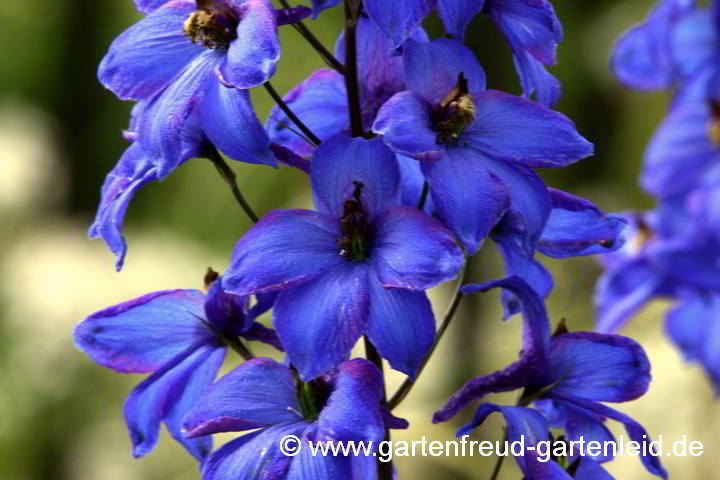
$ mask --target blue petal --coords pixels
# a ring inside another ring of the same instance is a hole
[[[606,426],[604,422],[605,418],[582,409],[577,408],[570,404],[565,402],[556,402],[551,400],[549,401],[556,409],[562,413],[564,421],[560,427],[565,429],[566,436],[568,441],[580,441],[584,440],[585,442],[596,441],[604,445],[608,442],[614,442],[615,438]],[[596,462],[605,462],[613,459],[613,453],[610,448],[605,456],[603,451],[598,455],[590,457],[588,452],[587,456]],[[575,455],[568,460],[570,464],[573,460],[583,458],[577,451]]]
[[[254,317],[248,314],[249,308],[249,298],[242,296],[226,293],[221,286],[221,280],[219,279],[212,283],[208,291],[204,307],[205,317],[210,325],[214,328],[225,334],[233,336],[238,336],[250,329],[253,323]]]
[[[673,341],[681,350],[688,360],[699,362],[705,369],[714,384],[716,391],[720,391],[720,325],[718,321],[720,310],[720,299],[716,294],[707,296],[695,296],[681,303],[670,311],[666,320],[666,330]]]
[[[396,157],[400,168],[402,191],[402,205],[417,207],[424,188],[425,178],[421,169],[420,162],[410,157],[398,154]],[[430,214],[433,210],[431,198],[426,198],[424,211]]]
[[[631,439],[637,442],[641,445],[650,441],[650,437],[645,429],[637,422],[628,416],[622,413],[596,402],[568,395],[552,395],[560,400],[571,404],[592,414],[598,415],[612,419],[623,424]],[[643,455],[641,459],[645,467],[651,474],[667,479],[667,473],[662,466],[658,457],[649,454]]]
[[[348,358],[352,348],[365,330],[368,321],[369,303],[368,281],[366,267],[361,264],[356,265],[348,264],[336,268],[305,284],[280,294],[275,305],[273,318],[275,327],[288,355],[291,364],[296,367],[304,380],[309,380],[325,373]]]
[[[672,57],[671,42],[673,25],[689,11],[694,8],[695,0],[662,0],[649,15],[645,22],[631,29],[620,38],[616,44],[612,55],[611,68],[618,79],[629,87],[641,90],[656,90],[670,87],[675,80],[677,72]]]
[[[403,56],[406,79],[408,89],[424,98],[431,106],[437,106],[456,87],[461,73],[468,82],[469,94],[475,94],[485,89],[485,74],[474,53],[458,41],[440,38],[430,42],[420,42],[408,39],[403,48]]]
[[[317,210],[340,219],[344,216],[345,202],[352,199],[358,181],[362,184],[361,199],[362,205],[371,221],[376,216],[382,214],[388,207],[400,204],[400,174],[397,161],[392,151],[379,139],[350,138],[343,133],[324,142],[316,151],[311,164],[310,173],[314,199]]]
[[[394,369],[402,372],[414,379],[418,369],[427,356],[435,336],[435,321],[430,303],[425,292],[416,292],[392,288],[384,288],[377,279],[371,278],[369,283],[370,295],[370,309],[367,335],[382,357],[386,359]]]
[[[204,323],[205,316],[203,308],[205,297],[202,292],[194,290],[170,290],[156,292],[113,306],[95,313],[76,326],[73,334],[75,345],[102,366],[126,373],[148,373],[156,370],[178,355],[199,342],[211,341],[215,336]]]
[[[591,400],[607,402],[621,402],[633,400],[643,395],[648,390],[650,379],[650,366],[649,361],[642,347],[634,340],[621,336],[582,332],[576,332],[553,337],[550,346],[550,374],[547,384],[553,384],[552,391]],[[600,361],[602,368],[597,368]]]
[[[276,332],[272,329],[266,327],[258,322],[254,322],[251,327],[247,332],[243,333],[242,337],[251,341],[258,341],[264,343],[273,347],[280,352],[285,352],[284,348]]]
[[[572,121],[565,116],[525,99],[497,91],[487,91],[475,95],[476,119],[458,142],[491,157],[504,160],[528,167],[556,168],[564,167],[593,154],[593,145],[578,133]]]
[[[517,54],[521,51],[526,51],[538,60],[544,64],[554,64],[556,60],[556,45],[563,40],[563,29],[549,0],[486,0],[485,9],[487,13],[507,39],[513,51]]]
[[[333,455],[313,455],[309,444],[303,439],[304,446],[300,452],[293,460],[287,475],[287,480],[325,480],[354,479],[358,478],[353,466],[355,457],[351,456]],[[310,440],[312,434],[306,434],[307,439]]]
[[[555,189],[549,189],[553,202],[553,208],[537,245],[538,250],[544,254],[556,258],[562,258],[611,252],[618,249],[624,245],[624,238],[621,234],[627,226],[627,222],[621,216],[605,214],[589,201]]]
[[[125,403],[124,412],[133,445],[133,457],[142,457],[152,450],[157,440],[161,421],[165,421],[174,437],[183,444],[201,462],[211,449],[210,439],[188,440],[181,434],[180,421],[186,409],[195,403],[203,392],[211,385],[224,358],[225,350],[214,345],[201,343],[180,354],[133,389]]]
[[[464,255],[451,233],[441,222],[414,208],[399,206],[391,209],[374,223],[374,236],[370,261],[381,284],[385,287],[424,290],[457,277],[464,264]]]
[[[333,391],[330,396],[318,419],[318,440],[322,441],[327,440],[345,442],[351,441],[376,443],[383,440],[385,427],[379,404],[383,400],[385,390],[382,373],[373,364],[363,359],[357,358],[340,364],[333,382]]]
[[[137,9],[144,13],[150,13],[156,9],[169,2],[171,0],[134,0]]]
[[[537,103],[547,107],[554,105],[559,99],[563,92],[562,84],[551,74],[550,74],[542,63],[530,54],[526,52],[513,53],[513,61],[526,99],[534,96]]]
[[[337,239],[341,237],[339,222],[312,211],[302,210],[273,211],[266,215],[239,240],[234,249],[230,266],[223,276],[222,283],[224,289],[239,295],[244,295],[282,290],[308,281],[345,262],[337,245]]]
[[[316,71],[302,83],[291,90],[283,99],[289,107],[314,134],[324,141],[337,134],[347,130],[349,121],[348,107],[344,77],[335,71],[324,69]],[[315,149],[309,140],[297,133],[297,127],[278,106],[274,106],[267,123],[267,128],[271,142],[284,146],[299,155],[305,157],[310,156]]]
[[[547,441],[549,437],[549,427],[544,417],[538,412],[532,409],[523,407],[508,407],[482,402],[476,411],[470,423],[460,428],[457,433],[458,437],[471,434],[491,413],[497,412],[504,415],[507,425],[508,442],[514,442],[521,441],[527,447],[535,447],[540,442]],[[524,457],[520,456],[514,458],[523,471],[527,473],[528,463]],[[530,477],[534,478],[546,478],[544,477]]]
[[[217,51],[208,50],[195,58],[175,81],[165,90],[153,99],[141,113],[138,123],[138,139],[144,150],[160,166],[159,175],[162,179],[185,158],[183,149],[184,131],[192,126],[191,115],[202,100],[211,84],[218,81],[213,72],[220,57]]]
[[[98,78],[103,85],[123,100],[138,100],[149,99],[168,85],[198,56],[207,50],[201,46],[196,45],[184,34],[183,26],[190,13],[196,9],[194,1],[176,0],[158,8],[123,33],[114,41],[99,67]],[[158,7],[157,1],[146,8]]]
[[[405,91],[395,95],[384,104],[378,113],[372,128],[374,133],[382,135],[384,140],[390,148],[397,153],[419,159],[437,159],[442,155],[443,147],[437,143],[437,133],[433,130],[432,107],[423,98],[409,91]]]
[[[523,304],[524,319],[523,336],[523,349],[520,359],[502,370],[489,375],[472,379],[453,395],[443,407],[433,415],[433,423],[443,422],[451,418],[469,403],[480,399],[490,393],[506,392],[522,388],[545,376],[547,368],[547,353],[550,341],[549,330],[549,322],[543,301],[530,287],[517,277],[510,278],[485,284],[469,285],[463,288],[463,293],[483,292],[496,287],[500,287],[509,290],[518,297]]]
[[[438,13],[444,24],[446,33],[454,36],[459,39],[463,40],[467,29],[474,17],[482,11],[484,4],[484,0],[438,0],[437,7]]]
[[[188,437],[193,437],[223,432],[242,431],[275,425],[280,423],[301,421],[300,408],[297,402],[296,391],[291,372],[286,366],[266,358],[258,358],[248,361],[237,367],[212,385],[192,409],[188,411],[183,420],[183,427]]]
[[[691,76],[708,61],[712,61],[717,53],[718,35],[718,25],[709,10],[697,10],[682,17],[670,32],[671,40],[672,56],[679,73],[685,77]]]
[[[367,12],[370,17],[391,40],[394,47],[399,47],[405,40],[409,38],[422,23],[425,18],[432,10],[437,2],[437,0],[396,0],[389,2],[382,0],[365,0],[364,5]]]
[[[304,431],[308,428],[308,424],[304,422],[299,423],[281,424],[242,436],[224,445],[210,456],[203,466],[202,475],[202,480],[226,480],[233,479],[254,480],[285,479],[293,458],[283,454],[280,448],[280,442],[285,436],[292,435],[302,438]],[[309,450],[308,445],[303,445],[303,450]]]
[[[442,160],[422,162],[421,166],[429,185],[433,203],[439,216],[457,236],[464,245],[469,255],[474,255],[486,237],[509,209],[511,205],[511,193],[508,187],[492,168],[491,161],[464,149],[453,148],[448,150]]]
[[[645,166],[641,178],[641,185],[653,195],[666,196],[683,193],[695,186],[704,172],[717,162],[720,157],[717,148],[710,140],[709,131],[712,119],[709,105],[705,103],[691,103],[674,108],[656,133],[648,148],[645,159]]]
[[[333,7],[339,4],[342,0],[312,0],[313,12],[313,18],[317,18],[320,13],[325,10]]]
[[[662,275],[643,258],[627,262],[606,272],[599,280],[596,287],[595,296],[596,321],[595,330],[604,333],[614,332],[621,328],[629,319],[649,302],[657,293],[663,282]]]
[[[225,359],[226,348],[215,348],[203,362],[190,367],[183,387],[179,390],[180,384],[176,383],[172,388],[166,401],[167,409],[164,420],[169,431],[174,439],[184,445],[195,458],[202,461],[212,452],[212,439],[208,437],[204,438],[190,439],[185,436],[182,426],[182,422],[186,412],[200,401],[203,395],[212,384]]]
[[[139,144],[133,143],[125,152],[119,162],[107,176],[103,184],[101,192],[101,199],[95,219],[89,230],[89,238],[102,238],[117,258],[116,268],[119,272],[122,268],[127,250],[127,244],[124,234],[124,219],[130,202],[138,190],[147,183],[157,180],[157,171],[143,151]]]
[[[527,283],[543,299],[548,297],[554,285],[553,279],[549,271],[541,264],[535,260],[533,254],[526,252],[523,247],[519,244],[518,237],[513,235],[500,235],[496,234],[491,237],[496,243],[503,257],[506,276],[517,276]],[[510,292],[506,290],[502,296],[506,319],[521,311],[521,305],[518,299]]]
[[[562,92],[561,84],[547,72],[544,65],[556,64],[556,46],[563,38],[562,26],[556,16],[552,4],[546,0],[486,0],[484,9],[506,38],[513,52],[513,59],[526,97],[530,98],[534,93],[539,104],[547,106],[554,104],[559,98]]]
[[[214,81],[211,86],[202,104],[201,120],[204,132],[213,144],[232,159],[243,162],[276,166],[276,162],[270,149],[270,141],[262,125],[256,116],[250,101],[249,91],[228,88],[219,81]]]
[[[248,89],[263,84],[274,75],[277,63],[280,58],[280,46],[277,34],[277,17],[270,0],[233,0],[233,9],[241,12],[241,18],[236,30],[237,39],[231,42],[224,61],[220,68],[223,78],[234,87],[242,89]]]

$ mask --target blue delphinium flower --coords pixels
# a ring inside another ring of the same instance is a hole
[[[406,79],[409,90],[397,94],[384,104],[377,116],[373,128],[395,152],[420,160],[437,213],[462,241],[470,254],[474,254],[495,225],[508,211],[520,220],[525,243],[529,245],[538,239],[551,211],[551,199],[543,182],[532,169],[539,167],[559,168],[591,155],[593,146],[578,134],[572,122],[564,116],[527,100],[497,91],[484,91],[485,75],[472,52],[454,40],[441,39],[426,43],[408,40],[403,47]]]
[[[151,451],[156,443],[161,422],[165,423],[171,435],[197,459],[202,462],[212,449],[210,438],[188,439],[181,433],[181,421],[185,413],[212,383],[225,357],[227,339],[239,336],[272,344],[277,348],[282,348],[274,333],[253,320],[272,306],[273,296],[261,296],[251,310],[248,298],[226,294],[220,289],[220,281],[213,281],[208,295],[196,290],[173,290],[154,292],[95,313],[79,324],[74,331],[75,345],[98,364],[122,373],[149,373],[149,377],[135,387],[125,403],[125,417],[133,446],[133,456],[142,457]]]
[[[649,90],[668,89],[684,81],[718,53],[715,41],[717,35],[710,10],[696,10],[696,0],[660,0],[645,22],[632,28],[618,40],[613,52],[611,67],[616,77],[626,85],[639,90]]]
[[[540,402],[538,406],[556,425],[565,429],[568,440],[573,441],[584,437],[585,441],[596,440],[602,442],[612,440],[612,435],[604,425],[605,419],[610,418],[623,424],[632,440],[643,443],[649,439],[644,428],[633,419],[598,402],[626,402],[642,396],[648,390],[651,366],[641,346],[632,340],[624,337],[583,332],[571,333],[560,332],[551,337],[549,333],[549,322],[543,301],[526,283],[514,276],[504,280],[464,287],[462,292],[471,293],[499,287],[510,290],[523,303],[524,321],[523,348],[520,359],[503,370],[468,381],[434,416],[433,422],[446,421],[470,403],[481,399],[488,394],[524,389],[520,403]],[[490,413],[498,410],[505,415],[511,431],[522,427],[526,414],[516,416],[516,407],[502,407],[492,404],[481,404],[471,422],[459,430],[458,435],[468,434],[481,424]],[[666,478],[666,473],[657,458],[646,454],[641,460],[650,473]],[[545,428],[534,437],[547,440],[549,431]],[[596,461],[606,461],[610,458],[596,457]],[[543,418],[533,413],[536,418]]]
[[[225,289],[240,295],[280,291],[273,313],[274,324],[289,356],[289,360],[306,380],[315,378],[347,359],[353,346],[362,335],[367,335],[378,351],[396,369],[413,376],[432,344],[435,332],[434,317],[424,290],[455,277],[463,266],[464,256],[452,235],[439,221],[413,208],[400,206],[400,173],[393,154],[380,139],[350,138],[341,134],[324,142],[315,152],[310,171],[313,195],[317,211],[289,210],[270,212],[236,244],[231,264],[223,280]]]
[[[269,359],[259,358],[245,363],[219,379],[185,416],[183,423],[186,434],[191,437],[227,432],[255,431],[229,442],[210,456],[203,467],[202,480],[232,480],[240,478],[270,478],[279,480],[375,478],[375,457],[325,456],[312,454],[307,442],[372,442],[376,445],[384,439],[385,428],[407,428],[407,422],[394,417],[380,406],[384,391],[383,375],[373,364],[363,359],[354,359],[343,363],[327,375],[307,383],[296,381],[291,370],[286,366]],[[295,435],[302,444],[287,444],[286,449],[300,449],[296,457],[286,456],[279,443],[287,435]]]
[[[545,299],[550,293],[554,284],[551,274],[541,263],[534,258],[536,251],[552,258],[565,258],[592,255],[616,251],[623,246],[625,239],[623,235],[627,222],[621,216],[604,213],[587,200],[553,188],[548,188],[552,204],[551,211],[541,235],[535,243],[528,245],[523,242],[523,230],[518,218],[510,214],[506,214],[490,235],[504,259],[506,276],[518,276],[534,289],[537,294]],[[503,290],[503,302],[506,318],[520,311],[521,305],[510,291]]]
[[[171,170],[165,164],[178,165],[183,152],[182,137],[189,124],[197,124],[207,138],[223,152],[235,159],[253,163],[275,165],[265,133],[256,127],[257,122],[247,93],[237,89],[256,86],[266,81],[273,73],[280,53],[276,30],[278,23],[295,21],[310,13],[308,9],[293,10],[291,14],[275,12],[269,0],[208,0],[198,4],[193,0],[173,0],[158,7],[116,39],[99,67],[98,75],[101,82],[121,99],[143,101],[145,105],[137,118],[138,139],[147,155],[164,167],[159,171],[163,177]]]

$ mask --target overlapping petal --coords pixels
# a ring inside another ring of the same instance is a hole
[[[553,168],[564,167],[593,154],[593,145],[580,135],[572,121],[563,115],[522,98],[497,91],[487,91],[474,95],[476,107],[476,120],[459,140],[476,150],[491,157],[533,168]],[[523,132],[523,136],[516,133]]]
[[[211,449],[210,439],[187,440],[181,432],[181,420],[186,408],[195,403],[203,392],[213,381],[224,359],[225,349],[211,344],[199,344],[180,354],[133,389],[125,404],[124,411],[133,446],[133,456],[142,457],[151,451],[157,440],[161,421],[165,421],[171,434],[188,449],[188,451],[201,461],[208,455]]]
[[[635,341],[626,337],[593,333],[577,332],[554,337],[550,345],[549,357],[551,374],[547,381],[553,385],[552,392],[572,395],[590,400],[609,402],[623,402],[633,400],[641,396],[647,391],[650,381],[650,363],[642,347]],[[602,359],[602,368],[598,368],[598,359]]]
[[[218,380],[186,414],[182,424],[187,436],[191,438],[214,433],[249,430],[289,422],[289,423],[302,421],[296,395],[296,390],[290,369],[270,359],[258,358],[246,362]]]
[[[304,380],[310,380],[324,374],[348,358],[352,348],[364,332],[368,321],[369,304],[368,277],[365,265],[348,263],[334,268],[312,281],[282,293],[278,296],[274,310],[273,321],[278,334],[286,350],[290,363],[296,367]]]
[[[394,154],[380,139],[353,138],[340,134],[324,142],[316,151],[311,164],[310,173],[314,198],[317,210],[339,219],[344,216],[345,202],[352,199],[360,183],[362,185],[360,197],[362,205],[370,220],[382,213],[389,207],[400,203],[400,174],[398,164]]]
[[[121,372],[144,373],[153,372],[192,346],[201,343],[211,341],[215,336],[203,322],[205,316],[203,308],[205,297],[202,292],[194,290],[167,290],[153,293],[113,306],[95,313],[76,326],[73,336],[75,344],[99,365]]]
[[[202,104],[201,119],[203,129],[208,139],[218,148],[232,159],[249,163],[276,166],[276,161],[270,149],[270,140],[253,109],[248,91],[226,87],[219,81],[213,81],[210,85]]]
[[[379,406],[384,396],[384,385],[382,373],[371,363],[363,359],[356,358],[341,364],[338,368],[333,380],[333,390],[327,402],[318,419],[317,439],[321,441],[326,440],[346,442],[351,441],[376,443],[383,440],[385,427]]]
[[[399,206],[391,209],[377,219],[374,225],[374,235],[371,262],[377,273],[379,281],[383,286],[416,290],[424,290],[456,277],[464,265],[464,256],[449,230],[437,220],[411,207]]]
[[[435,321],[430,302],[425,292],[417,292],[394,288],[385,288],[374,278],[369,284],[370,299],[369,318],[366,332],[370,340],[383,358],[387,359],[392,367],[414,379],[418,369],[427,356],[435,336]]]
[[[345,262],[345,258],[340,255],[336,240],[341,237],[339,222],[319,213],[305,210],[286,210],[272,212],[266,215],[240,239],[234,249],[230,267],[223,277],[223,287],[233,293],[244,295],[282,290],[287,289],[317,277],[323,273]]]
[[[183,25],[189,14],[195,10],[195,2],[191,0],[149,1],[145,0],[137,4],[143,11],[154,11],[124,32],[114,41],[99,67],[98,78],[105,86],[123,100],[141,100],[151,98],[167,86],[197,57],[206,51],[202,46],[193,44],[183,32]]]
[[[410,37],[436,5],[437,0],[396,0],[392,2],[388,2],[383,0],[366,0],[364,3],[365,9],[370,17],[391,40],[394,47],[399,47],[406,39]]]

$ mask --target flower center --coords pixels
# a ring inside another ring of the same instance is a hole
[[[207,48],[221,50],[228,50],[230,43],[237,38],[236,30],[239,20],[231,8],[215,0],[197,0],[197,10],[190,14],[184,25],[184,32],[191,40],[194,44],[201,44]]]
[[[710,102],[711,112],[711,119],[709,127],[709,137],[711,141],[716,147],[720,147],[720,102],[714,100]]]
[[[353,182],[355,186],[353,195],[353,199],[347,200],[344,205],[344,214],[341,220],[341,228],[343,236],[338,239],[337,243],[340,248],[340,254],[355,261],[362,261],[366,259],[368,255],[369,245],[369,224],[366,212],[362,207],[361,198],[362,189],[364,185],[360,182]]]
[[[311,421],[317,420],[321,412],[325,406],[329,398],[331,391],[330,384],[319,379],[308,382],[297,381],[296,388],[298,402],[303,416],[306,420]]]
[[[464,132],[475,120],[475,115],[476,111],[474,102],[469,92],[468,82],[463,73],[459,73],[457,85],[449,93],[441,103],[435,115],[435,130],[437,133],[436,142],[439,144],[454,144]]]

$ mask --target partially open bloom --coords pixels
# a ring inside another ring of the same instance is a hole
[[[407,422],[394,417],[380,406],[384,391],[383,375],[373,364],[363,359],[354,359],[343,363],[327,375],[307,383],[296,380],[291,369],[270,359],[258,358],[244,363],[217,381],[185,416],[183,424],[186,435],[196,438],[213,433],[255,430],[229,442],[209,457],[202,471],[203,480],[233,480],[241,478],[270,478],[280,480],[328,480],[361,478],[374,479],[376,469],[374,456],[357,456],[313,455],[307,442],[363,442],[376,445],[383,440],[386,428],[407,428]],[[297,437],[298,443],[286,443],[281,448],[281,440],[289,435]],[[289,451],[297,451],[297,456],[288,456]]]
[[[142,457],[153,449],[157,440],[161,422],[165,423],[172,436],[201,462],[212,451],[210,438],[188,439],[181,433],[181,421],[185,413],[213,382],[225,357],[227,340],[238,336],[258,340],[281,347],[274,333],[253,320],[257,316],[270,308],[274,298],[270,296],[259,297],[256,305],[251,310],[248,297],[231,296],[221,291],[219,281],[214,281],[208,295],[196,290],[171,290],[155,292],[103,310],[90,316],[75,328],[74,339],[76,345],[98,364],[122,373],[146,373],[150,375],[133,389],[125,404],[125,417],[133,447],[133,456]]]
[[[599,402],[624,402],[638,398],[646,392],[650,382],[650,365],[642,347],[632,340],[624,337],[583,332],[569,333],[562,331],[551,337],[549,333],[549,322],[542,299],[526,284],[518,278],[509,278],[501,281],[463,287],[465,293],[484,291],[497,287],[508,289],[523,303],[524,322],[523,347],[520,359],[502,371],[468,381],[434,416],[434,422],[446,421],[471,402],[479,400],[488,394],[524,389],[519,403],[526,405],[535,402],[536,406],[553,425],[564,429],[569,440],[602,441],[612,440],[612,435],[604,425],[605,419],[610,418],[623,424],[633,440],[640,442],[647,441],[647,433],[641,425],[629,417]],[[506,416],[510,432],[524,427],[527,415],[543,418],[518,407],[502,407],[492,404],[481,404],[471,422],[459,430],[458,434],[463,435],[473,431],[491,412],[500,411]],[[666,478],[667,474],[656,457],[648,454],[641,459],[650,473]],[[548,429],[544,427],[539,431],[535,430],[535,438],[548,439]],[[606,457],[593,457],[597,461],[608,461]]]
[[[367,335],[379,352],[394,368],[413,376],[432,344],[435,332],[433,313],[424,290],[455,277],[463,266],[464,256],[451,234],[439,221],[413,208],[400,206],[399,170],[393,154],[380,139],[352,139],[341,134],[324,142],[315,152],[310,173],[317,211],[297,210],[274,211],[265,216],[236,244],[231,264],[223,280],[225,289],[240,295],[268,292],[280,292],[273,312],[274,324],[292,363],[305,379],[312,379],[326,372],[347,358],[353,346],[362,335]]]

